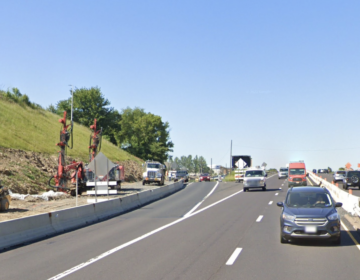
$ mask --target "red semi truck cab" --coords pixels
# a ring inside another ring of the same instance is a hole
[[[305,163],[303,162],[293,162],[289,164],[288,179],[288,187],[297,186],[307,186],[307,177]]]

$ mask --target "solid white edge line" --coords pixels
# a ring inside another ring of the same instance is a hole
[[[187,217],[197,209],[205,200],[207,198],[213,193],[219,184],[219,182],[217,182],[213,189],[197,204],[187,213],[182,217]]]
[[[242,190],[237,192],[216,202],[201,209],[193,213],[186,217],[183,217],[170,223],[156,229],[139,237],[112,249],[100,255],[89,260],[59,274],[48,279],[51,280],[60,279],[77,271],[110,255],[135,243],[144,239],[152,235],[178,223],[189,218],[206,210],[232,197],[244,191]]]
[[[272,205],[273,201],[271,201],[270,200],[269,205]]]
[[[226,263],[226,265],[233,265],[233,264],[241,252],[242,250],[242,248],[236,248],[232,255],[231,256]]]
[[[190,211],[183,216],[183,217],[187,217],[188,216],[193,212],[200,206],[203,201],[201,201],[193,207]]]
[[[312,185],[310,186],[313,186],[313,184],[309,178],[307,177],[308,182]]]
[[[360,246],[356,239],[354,237],[342,221],[341,222],[341,226],[343,227],[350,237],[355,244],[358,249],[360,250]]]
[[[263,216],[264,215],[260,215],[257,219],[256,222],[260,222],[262,220]]]

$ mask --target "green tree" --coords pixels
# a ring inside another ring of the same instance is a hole
[[[117,136],[121,144],[121,147],[134,155],[145,160],[156,160],[164,163],[168,157],[168,153],[171,152],[174,145],[170,139],[169,130],[169,122],[163,122],[160,116],[157,116],[150,113],[146,113],[143,109],[137,108],[132,109],[128,107],[122,111],[120,125],[121,125],[121,129]]]
[[[98,127],[102,127],[104,137],[116,145],[119,145],[118,138],[118,132],[121,128],[120,124],[121,116],[119,112],[112,107],[110,107],[110,101],[104,97],[99,87],[92,87],[88,89],[84,88],[76,89],[73,93],[73,120],[76,122],[88,127],[93,124],[94,120],[96,118]],[[68,99],[57,102],[55,109],[53,105],[48,106],[49,111],[55,112],[61,116],[65,110],[70,118],[71,111],[71,96]]]
[[[210,172],[210,168],[207,165],[205,158],[202,156],[200,156],[199,159],[199,166],[200,172],[204,173],[208,173]]]
[[[196,173],[200,172],[199,165],[199,157],[196,155],[193,160],[193,172]]]
[[[337,170],[341,171],[345,171],[345,168],[341,167]]]
[[[189,173],[190,172],[192,173],[194,169],[193,166],[193,160],[191,155],[188,155],[190,156],[186,157],[186,167]]]
[[[57,109],[54,105],[50,104],[46,109],[46,110],[51,112],[57,114]]]
[[[182,166],[181,165],[180,159],[177,157],[175,157],[174,161],[176,168],[177,169],[181,169]]]

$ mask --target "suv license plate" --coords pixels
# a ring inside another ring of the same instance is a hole
[[[305,226],[305,232],[308,233],[316,233],[317,231],[317,227],[315,226]]]

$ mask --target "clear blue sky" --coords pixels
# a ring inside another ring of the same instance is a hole
[[[171,138],[175,145],[173,156],[192,155],[203,155],[210,163],[230,166],[230,141],[233,140],[233,155],[251,155],[256,166],[265,161],[269,166],[277,168],[292,160],[304,159],[309,168],[340,167],[349,162],[354,165],[360,163],[360,131],[359,127],[360,101],[360,1],[307,1],[303,0],[263,1],[198,1],[194,0],[170,1],[19,1],[1,0],[0,5],[0,88],[17,87],[34,102],[46,107],[69,97],[69,84],[82,87],[98,86],[116,109],[139,107],[158,115],[171,126]]]

